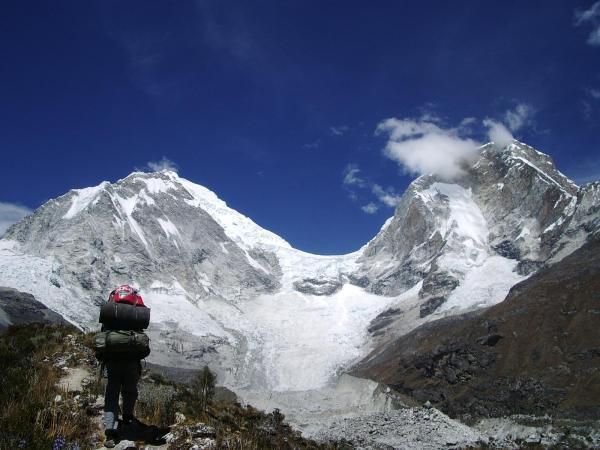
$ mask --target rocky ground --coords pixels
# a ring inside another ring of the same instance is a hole
[[[343,440],[356,449],[391,450],[428,449],[520,449],[524,448],[541,449],[569,449],[600,448],[600,430],[597,424],[574,421],[555,420],[549,417],[515,416],[482,420],[471,426],[455,421],[435,408],[427,407],[411,407],[388,412],[334,421],[317,435],[317,439],[328,439]]]
[[[437,410],[424,408],[404,408],[395,411],[374,414],[364,417],[342,419],[332,423],[328,429],[322,431],[319,436],[323,439],[346,439],[356,448],[385,450],[398,449],[417,449],[463,448],[487,443],[488,439],[483,434],[453,420]]]

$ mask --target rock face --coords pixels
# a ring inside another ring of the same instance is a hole
[[[326,296],[331,295],[340,290],[343,284],[341,280],[337,279],[321,279],[307,278],[305,279],[294,282],[294,287],[297,291],[308,294],[320,296]]]
[[[254,243],[261,240],[290,247],[285,241],[259,227],[250,220],[239,214],[234,214],[210,191],[180,178],[170,171],[150,174],[136,172],[114,184],[103,183],[97,187],[75,190],[45,204],[33,214],[8,230],[3,239],[17,241],[25,253],[37,256],[53,255],[56,261],[56,274],[67,286],[78,288],[98,305],[105,301],[104,294],[124,280],[136,280],[139,285],[148,286],[155,282],[170,285],[175,277],[183,288],[192,291],[198,297],[218,296],[229,299],[273,291],[279,288],[277,259]],[[252,234],[252,239],[241,241],[244,233]],[[220,209],[225,213],[221,215],[209,213]],[[222,219],[219,224],[214,217]]]
[[[534,414],[598,419],[600,408],[597,401],[600,396],[600,330],[597,325],[600,314],[600,240],[594,240],[554,265],[539,272],[513,288],[505,301],[485,310],[431,322],[373,352],[355,368],[354,374],[387,383],[399,392],[423,402],[430,401],[451,416],[501,416],[509,414]]]
[[[33,323],[42,323],[63,324],[67,323],[60,315],[49,309],[44,305],[35,299],[33,295],[16,290],[12,288],[0,287],[0,331],[4,330],[10,325],[15,325]]]
[[[571,222],[576,222],[578,231],[584,226],[580,222],[597,220],[597,211],[591,210],[598,205],[597,189],[587,188],[581,190],[557,170],[549,157],[524,144],[515,142],[502,150],[490,144],[483,147],[478,161],[459,179],[450,181],[431,176],[423,176],[414,181],[403,196],[391,221],[379,235],[368,244],[361,259],[362,265],[361,275],[368,280],[368,290],[385,295],[398,295],[423,280],[419,295],[423,302],[421,317],[428,315],[444,303],[452,291],[464,280],[471,267],[483,265],[487,259],[496,255],[515,262],[517,273],[529,275],[556,253],[556,245]],[[581,237],[590,233],[583,231]]]

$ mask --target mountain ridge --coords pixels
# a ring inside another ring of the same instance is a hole
[[[489,144],[483,147],[479,158],[455,181],[424,174],[409,185],[394,214],[371,241],[355,252],[346,255],[320,256],[294,249],[286,241],[230,208],[211,191],[169,172],[135,172],[117,182],[72,191],[45,204],[29,216],[11,227],[0,241],[0,285],[29,291],[41,302],[81,328],[92,329],[96,326],[98,307],[115,284],[129,283],[138,286],[153,311],[150,332],[153,342],[152,364],[190,368],[209,363],[225,385],[237,391],[306,392],[325,388],[369,352],[427,322],[497,304],[504,299],[510,288],[547,264],[553,264],[582,245],[600,229],[600,194],[596,183],[579,188],[556,169],[549,157],[517,141],[502,149]]]

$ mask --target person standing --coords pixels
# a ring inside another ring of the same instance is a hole
[[[105,447],[113,448],[119,440],[119,431],[124,427],[134,427],[142,425],[134,416],[135,405],[138,395],[138,384],[141,374],[141,358],[137,355],[125,353],[113,355],[107,354],[103,359],[107,375],[103,421],[105,428]],[[135,289],[128,285],[121,285],[110,293],[108,302],[131,305],[138,307],[145,307],[142,298]],[[109,325],[103,324],[102,331],[114,331],[125,329],[117,323]],[[120,395],[122,399],[122,420],[118,420],[119,402]],[[141,332],[142,328],[131,330]],[[132,329],[131,325],[124,327]]]

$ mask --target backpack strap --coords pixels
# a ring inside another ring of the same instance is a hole
[[[103,378],[104,378],[104,373],[106,368],[105,363],[105,361],[102,361],[100,365],[98,377],[98,383],[101,383]]]

